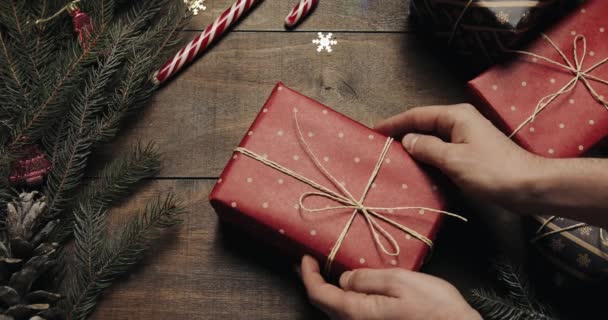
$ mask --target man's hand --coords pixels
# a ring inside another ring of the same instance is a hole
[[[364,269],[345,272],[340,279],[340,288],[326,282],[319,272],[319,265],[313,258],[306,256],[302,259],[301,268],[302,278],[311,302],[325,312],[333,319],[348,320],[361,319],[370,320],[374,319],[391,320],[480,320],[481,316],[468,305],[457,289],[444,280],[420,273],[399,269],[386,269],[382,270]]]
[[[523,150],[497,129],[472,106],[468,104],[449,106],[435,106],[415,108],[385,120],[376,126],[377,131],[389,136],[403,137],[402,142],[407,151],[416,159],[438,168],[454,181],[461,189],[477,197],[494,201],[507,207],[521,209],[521,203],[528,201],[527,181],[533,181],[544,159]]]

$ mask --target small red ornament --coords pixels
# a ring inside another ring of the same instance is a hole
[[[36,24],[44,23],[53,19],[59,16],[66,11],[69,13],[73,20],[74,32],[78,33],[78,38],[79,42],[83,49],[86,49],[88,39],[91,34],[93,30],[93,26],[91,18],[85,13],[81,11],[78,5],[80,2],[80,0],[74,0],[65,6],[50,17],[37,20]]]
[[[78,39],[83,49],[86,49],[88,39],[93,30],[91,18],[87,14],[82,12],[75,4],[68,9],[71,16],[73,20],[74,31],[78,34]]]
[[[38,145],[32,145],[34,146],[29,146],[24,149],[24,156],[19,160],[15,161],[12,165],[9,180],[13,185],[23,185],[23,184],[31,186],[40,184],[42,182],[45,175],[51,168],[51,164],[44,153],[40,149]]]

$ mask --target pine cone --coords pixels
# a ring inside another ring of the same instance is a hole
[[[57,224],[58,220],[49,221],[43,225],[47,208],[44,196],[40,196],[37,190],[29,193],[21,193],[17,199],[7,205],[6,232],[8,239],[0,243],[0,320],[20,320],[24,319],[47,320],[64,319],[64,313],[54,305],[62,298],[59,294],[46,291],[42,280],[52,279],[51,272],[56,264],[55,255],[59,244],[45,242],[48,236]]]

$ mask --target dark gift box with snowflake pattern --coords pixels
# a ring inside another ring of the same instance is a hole
[[[533,34],[538,30],[556,20],[574,6],[582,1],[566,0],[545,0],[537,1],[515,0],[411,0],[410,5],[410,15],[423,31],[437,38],[439,42],[449,45],[457,53],[468,57],[472,66],[482,69],[495,63],[504,56],[504,47],[512,48],[524,42],[529,34]]]
[[[536,223],[536,236],[543,236],[533,242],[539,253],[562,271],[575,277],[582,280],[603,279],[608,275],[608,234],[604,229],[564,218],[552,218],[545,216],[536,216],[534,219]]]

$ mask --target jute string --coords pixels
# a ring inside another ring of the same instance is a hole
[[[454,24],[449,37],[448,44],[449,45],[452,43],[455,36],[458,28],[467,11],[471,6],[473,2],[473,0],[468,0],[468,1],[461,12]]]
[[[565,63],[562,63],[534,53],[520,50],[515,50],[505,49],[505,51],[515,53],[526,55],[533,57],[559,67],[572,73],[574,77],[556,92],[548,95],[540,99],[535,108],[533,114],[521,123],[509,136],[511,138],[527,125],[534,121],[535,117],[545,109],[550,104],[562,95],[570,92],[577,87],[578,83],[582,82],[593,98],[608,110],[608,103],[603,96],[598,93],[591,84],[592,80],[608,86],[608,80],[603,79],[590,74],[594,70],[608,62],[608,57],[605,58],[588,68],[583,70],[583,66],[587,53],[587,47],[586,38],[582,35],[575,36],[573,42],[573,55],[574,61],[572,62],[568,59],[563,51],[554,43],[550,37],[543,33],[542,36],[559,54]],[[582,40],[583,50],[582,54],[579,58],[578,49],[578,43]]]
[[[587,69],[583,69],[584,61],[587,55],[587,44],[585,36],[581,35],[575,36],[573,40],[573,63],[568,59],[566,55],[555,43],[550,37],[543,33],[541,35],[558,53],[564,62],[562,63],[534,53],[520,50],[503,49],[507,52],[517,53],[533,57],[559,67],[572,73],[574,77],[557,91],[541,98],[537,104],[532,115],[522,122],[509,136],[511,138],[527,125],[535,120],[537,115],[560,96],[570,92],[576,88],[579,82],[582,82],[593,98],[605,108],[608,110],[608,103],[601,94],[599,94],[591,84],[592,80],[608,86],[608,80],[603,79],[590,74],[594,70],[608,62],[608,57],[601,60]],[[551,216],[543,223],[537,231],[537,236],[530,241],[535,242],[549,236],[589,226],[585,223],[577,223],[570,226],[541,233],[544,228],[556,218],[556,216]],[[600,237],[604,244],[606,242],[603,229],[600,229]],[[582,42],[582,54],[579,58],[578,47],[579,42]]]
[[[391,207],[374,207],[366,206],[364,202],[384,162],[393,141],[393,138],[387,138],[361,196],[357,198],[328,171],[314,153],[304,138],[297,115],[298,110],[294,109],[294,117],[295,127],[298,139],[305,152],[317,169],[340,191],[335,191],[300,174],[246,148],[239,147],[234,150],[240,153],[302,182],[318,191],[304,192],[299,198],[299,205],[302,210],[312,213],[320,213],[340,209],[352,209],[350,216],[338,237],[327,258],[324,270],[325,274],[329,275],[335,258],[358,213],[363,216],[377,246],[387,255],[396,256],[400,254],[400,246],[391,233],[379,224],[378,219],[383,221],[421,241],[433,250],[433,241],[416,231],[393,220],[381,212],[393,213],[394,211],[415,209],[444,214],[467,222],[466,218],[449,212],[426,207],[411,206]],[[340,205],[318,208],[310,208],[305,205],[305,200],[310,197],[323,197],[334,201]],[[381,238],[382,236],[390,245],[391,249],[387,249]]]
[[[78,4],[80,3],[80,0],[74,0],[62,8],[51,16],[47,18],[36,19],[35,24],[37,24],[44,23],[56,18],[57,17],[62,13],[65,11],[67,11],[71,13],[78,8]]]
[[[537,235],[530,241],[533,243],[550,236],[555,234],[559,234],[565,232],[578,229],[583,227],[590,226],[585,223],[577,223],[570,226],[559,228],[542,233],[541,232],[552,222],[558,217],[556,216],[552,216],[547,219],[543,223],[536,232]],[[604,234],[605,230],[602,228],[600,228],[600,239],[604,245],[608,245],[607,239]]]

